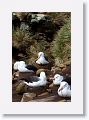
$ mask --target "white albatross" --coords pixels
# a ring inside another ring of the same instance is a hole
[[[35,87],[44,86],[47,84],[47,78],[45,72],[41,72],[40,75],[40,77],[35,76],[30,79],[32,80],[28,82],[24,82],[25,84],[31,87]]]
[[[58,89],[58,95],[62,97],[71,97],[71,90],[70,85],[66,82],[64,81],[60,83],[60,87]]]
[[[18,70],[18,67],[19,61],[16,61],[14,64],[13,68],[14,70]]]
[[[17,70],[21,72],[32,72],[36,71],[36,68],[34,66],[30,65],[26,65],[24,61],[18,61],[14,63],[14,70]]]
[[[46,59],[44,53],[43,52],[39,52],[38,55],[38,60],[35,62],[38,64],[43,64],[44,65],[49,63]]]
[[[56,85],[60,85],[61,81],[65,78],[64,77],[58,74],[55,74],[54,78],[53,79],[53,84]]]

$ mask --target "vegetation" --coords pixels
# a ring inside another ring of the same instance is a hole
[[[51,22],[46,22],[46,21],[42,23],[42,21],[38,24],[32,27],[31,29],[31,24],[29,19],[29,22],[29,30],[21,30],[18,26],[17,29],[13,29],[12,34],[12,44],[13,48],[18,49],[19,53],[22,53],[25,61],[30,62],[34,61],[37,57],[38,52],[43,51],[49,59],[55,62],[56,60],[60,63],[70,60],[71,54],[71,16],[70,12],[59,12],[55,13],[41,13],[50,17],[51,18]],[[18,18],[19,16],[20,20],[23,20],[24,18],[24,21],[27,25],[28,17],[27,15],[29,15],[30,16],[29,18],[30,20],[31,18],[31,16],[30,15],[34,13],[16,13]],[[14,59],[16,54],[14,55],[15,52],[13,52],[13,59]],[[34,31],[32,31],[33,29],[34,27]]]
[[[52,50],[53,54],[53,56],[61,62],[65,62],[67,60],[68,62],[68,60],[71,56],[70,57],[71,53],[71,23],[70,18],[65,25],[58,31],[54,38],[54,40],[52,44],[53,46]]]

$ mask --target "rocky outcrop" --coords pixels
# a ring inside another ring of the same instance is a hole
[[[36,94],[34,93],[24,93],[22,98],[21,101],[22,102],[27,102],[33,100],[36,96]]]
[[[54,95],[44,98],[34,100],[28,101],[31,102],[56,102],[58,100],[64,99],[62,98],[58,98],[58,96],[57,95]]]
[[[22,94],[26,92],[28,87],[25,85],[23,81],[21,81],[16,87],[16,93],[18,94]]]

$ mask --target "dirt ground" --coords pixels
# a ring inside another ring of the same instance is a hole
[[[58,96],[57,92],[54,90],[55,91],[51,92],[48,94],[47,95],[43,93],[43,95],[39,96],[41,95],[36,96],[32,101],[31,99],[31,102],[71,102],[71,98],[65,98]],[[16,86],[17,82],[16,82],[12,84],[12,102],[21,102],[21,100],[23,96],[23,94],[18,94],[16,91]],[[29,102],[30,102],[30,101],[29,101]]]

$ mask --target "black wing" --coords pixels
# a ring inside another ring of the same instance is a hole
[[[71,77],[68,77],[64,79],[62,80],[65,81],[71,86]]]
[[[33,70],[35,73],[37,70],[37,68],[35,66],[31,65],[26,65],[26,68],[29,70]]]
[[[22,80],[28,83],[31,82],[31,83],[36,82],[40,81],[39,80],[39,77],[33,76],[32,76],[28,79],[24,79],[26,78],[19,79]]]

